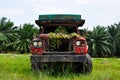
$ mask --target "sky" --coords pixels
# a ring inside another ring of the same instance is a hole
[[[0,20],[3,17],[5,17],[10,20],[13,21],[15,26],[19,26],[20,24],[29,23],[34,24],[36,26],[34,21],[38,19],[38,15],[43,14],[80,14],[82,17],[82,19],[85,19],[85,23],[83,27],[84,28],[89,28],[87,29],[92,30],[94,26],[95,27],[99,25],[108,27],[107,26],[109,25],[120,22],[120,0],[0,0]]]

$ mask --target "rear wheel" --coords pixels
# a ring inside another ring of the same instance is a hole
[[[87,53],[86,58],[84,62],[80,62],[74,63],[74,68],[76,73],[86,73],[84,74],[92,72],[92,62],[91,58]]]
[[[32,62],[31,65],[32,70],[35,71],[39,71],[39,66],[37,62]]]

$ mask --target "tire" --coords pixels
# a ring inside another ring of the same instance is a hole
[[[92,71],[92,62],[91,58],[87,53],[86,58],[86,60],[83,64],[83,69],[84,73],[91,73]],[[84,68],[85,68],[85,69],[84,70]]]
[[[84,62],[80,62],[74,63],[74,69],[75,73],[81,73],[85,74],[93,72],[92,71],[92,62],[91,57],[87,54],[86,53],[86,58]]]
[[[39,69],[39,66],[37,62],[32,62],[31,64],[31,68],[33,71],[37,71],[38,73]]]
[[[50,66],[50,64],[49,63],[44,63],[44,62],[33,62],[33,63],[31,63],[31,69],[36,72],[39,72],[43,70],[46,70],[47,69],[47,66]],[[47,65],[47,66],[46,65]]]

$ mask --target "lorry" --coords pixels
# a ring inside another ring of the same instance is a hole
[[[31,45],[31,52],[32,54],[30,58],[31,64],[32,69],[36,71],[40,70],[42,67],[44,63],[49,63],[49,67],[51,63],[72,63],[73,69],[74,67],[75,72],[79,72],[83,71],[85,73],[90,73],[92,70],[92,61],[90,56],[88,53],[88,47],[87,42],[81,31],[83,31],[84,30],[79,30],[78,27],[82,27],[85,22],[85,20],[83,19],[81,19],[81,15],[73,14],[48,14],[44,15],[39,15],[39,19],[34,22],[39,26],[40,30],[40,32],[39,36],[35,37],[32,42]],[[58,66],[60,65],[55,65]]]

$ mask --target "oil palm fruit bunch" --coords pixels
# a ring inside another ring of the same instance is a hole
[[[76,33],[72,33],[70,34],[72,38],[79,37],[81,36]]]

